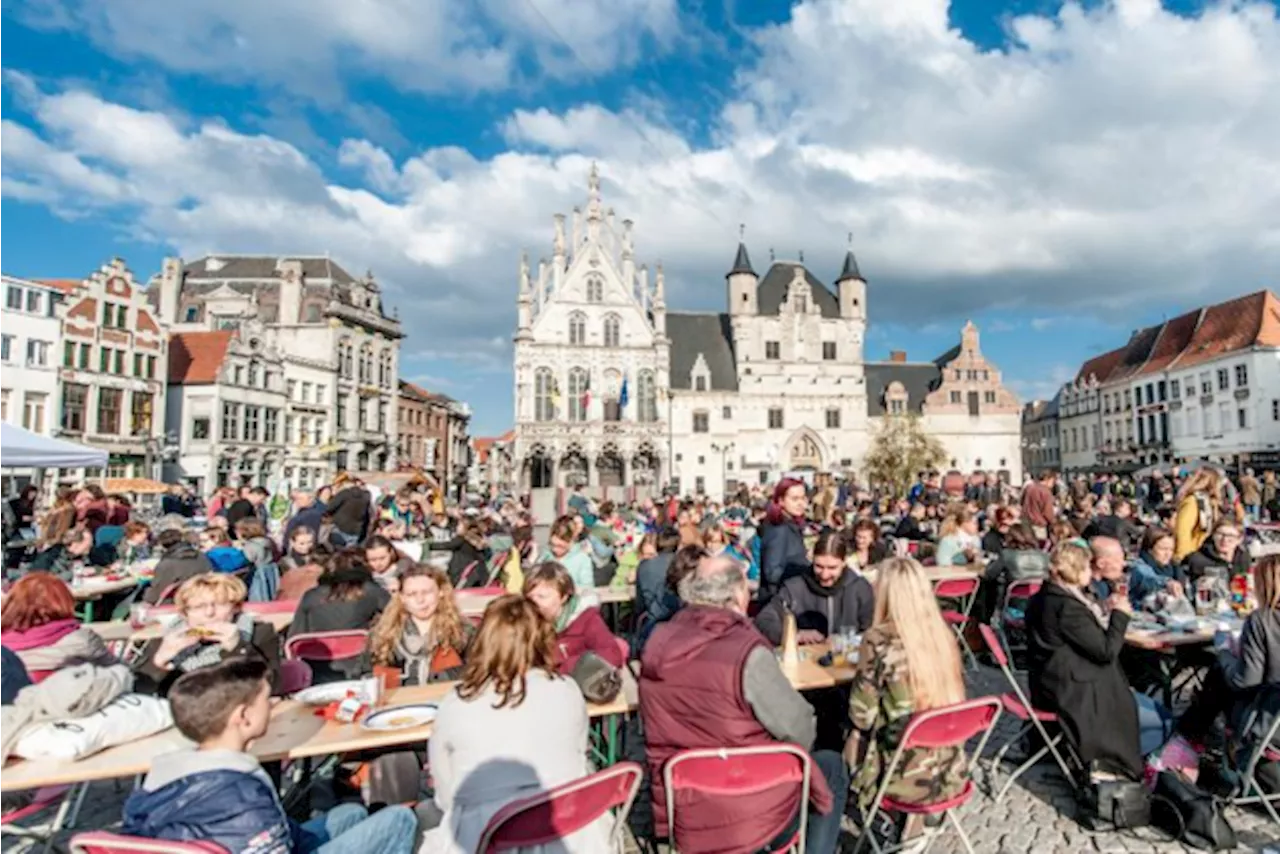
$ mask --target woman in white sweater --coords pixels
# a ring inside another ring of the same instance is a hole
[[[508,803],[586,776],[592,771],[587,762],[588,717],[584,699],[574,681],[556,675],[555,630],[523,597],[509,595],[491,602],[471,647],[463,678],[456,691],[442,701],[428,748],[435,802],[444,815],[439,826],[426,833],[420,854],[472,854],[490,817]],[[610,850],[611,819],[607,816],[566,839],[546,848],[561,854],[599,854]]]

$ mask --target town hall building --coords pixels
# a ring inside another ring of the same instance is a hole
[[[901,351],[883,363],[864,360],[868,289],[851,248],[830,288],[800,261],[774,260],[761,277],[741,242],[726,278],[727,311],[716,313],[669,312],[663,270],[636,263],[633,225],[602,205],[598,172],[592,166],[586,209],[554,217],[552,258],[531,269],[526,256],[520,262],[515,350],[515,426],[510,468],[522,489],[583,484],[594,487],[677,485],[682,492],[718,495],[738,485],[773,482],[783,475],[828,472],[859,478],[862,461],[884,417],[914,413],[946,449],[952,469],[998,471],[1016,481],[1021,478],[1020,403],[981,352],[977,327],[966,323],[957,346],[930,362],[909,362]]]

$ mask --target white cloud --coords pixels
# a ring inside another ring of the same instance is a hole
[[[142,0],[42,0],[14,11],[28,26],[84,32],[101,48],[125,59],[146,58],[172,70],[241,83],[274,86],[329,104],[342,103],[347,77],[384,78],[403,90],[430,93],[505,89],[530,76],[566,77],[599,74],[637,62],[643,52],[670,49],[679,33],[679,13],[674,0],[483,0],[479,3],[444,0]]]
[[[1074,378],[1078,368],[1063,364],[1055,364],[1035,378],[1010,376],[1011,372],[1017,374],[1017,366],[1009,366],[1013,369],[1002,372],[1005,384],[1019,396],[1024,403],[1036,400],[1051,400],[1058,392],[1064,383]]]
[[[26,91],[31,121],[5,123],[4,193],[66,210],[120,209],[120,221],[182,251],[328,251],[355,269],[373,268],[403,312],[412,350],[498,370],[507,365],[519,250],[549,252],[551,214],[582,203],[590,161],[599,159],[607,204],[635,222],[639,260],[665,263],[674,306],[718,308],[740,221],[759,269],[773,246],[783,258],[802,250],[817,275],[830,279],[853,231],[875,322],[954,325],[962,314],[1008,310],[1042,330],[1055,314],[1114,315],[1162,304],[1193,305],[1267,284],[1280,265],[1280,27],[1274,6],[1240,2],[1211,6],[1194,19],[1170,14],[1147,2],[1124,0],[1086,10],[1067,3],[1055,17],[1022,17],[1010,23],[1017,42],[1005,51],[982,51],[948,26],[945,0],[810,0],[794,7],[790,22],[754,31],[759,56],[737,72],[731,100],[695,143],[652,109],[615,113],[590,103],[561,112],[518,110],[497,125],[508,149],[484,160],[458,148],[431,148],[399,161],[364,138],[343,142],[338,161],[359,178],[338,180],[294,147],[271,137],[110,103],[87,91]],[[181,15],[162,3],[127,44],[132,52],[171,53],[201,74],[240,58],[246,73],[285,76],[331,66],[344,47],[365,74],[383,74],[405,89],[459,84],[447,75],[467,74],[474,85],[502,85],[513,79],[510,65],[486,78],[486,46],[442,18],[462,4],[435,4],[437,19],[393,20],[367,4],[340,3],[289,28],[265,18],[288,5],[194,2],[185,34],[164,36]],[[84,4],[100,26],[120,27],[143,4]],[[624,14],[659,9],[646,31],[670,40],[666,4],[632,3]],[[621,38],[622,25],[594,20],[573,38]],[[432,45],[465,58],[429,81]],[[406,47],[422,25],[461,33]],[[398,31],[375,57],[377,35],[394,23]],[[512,3],[508,26],[534,26]],[[490,18],[504,14],[495,0],[482,8]]]

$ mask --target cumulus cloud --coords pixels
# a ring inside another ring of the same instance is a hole
[[[34,0],[13,12],[30,27],[85,32],[100,48],[123,58],[145,58],[177,72],[205,75],[236,83],[275,85],[325,103],[340,103],[348,77],[386,79],[405,91],[429,93],[500,90],[530,79],[601,74],[634,63],[645,49],[660,52],[672,46],[679,32],[679,15],[675,0],[489,0],[477,3],[442,0],[145,0],[124,3],[112,0]]]
[[[507,361],[519,253],[549,254],[551,214],[583,202],[589,163],[599,160],[607,203],[635,221],[639,259],[664,263],[674,306],[718,309],[740,222],[759,268],[773,248],[780,257],[804,256],[819,277],[833,278],[850,231],[870,288],[872,322],[957,324],[964,314],[1004,308],[1032,318],[1132,311],[1157,304],[1192,305],[1272,283],[1280,263],[1280,23],[1273,5],[1223,2],[1188,18],[1165,10],[1152,0],[1120,0],[1087,9],[1068,2],[1056,14],[1015,18],[1004,50],[982,50],[948,25],[946,0],[808,0],[793,7],[789,21],[750,32],[757,54],[735,74],[726,104],[692,136],[651,108],[612,111],[588,102],[563,111],[518,109],[494,127],[507,149],[483,158],[453,147],[429,148],[399,159],[364,138],[340,146],[341,179],[280,139],[109,102],[88,91],[28,90],[30,120],[5,122],[4,193],[64,210],[90,207],[127,209],[126,223],[181,251],[330,252],[353,268],[377,272],[402,310],[414,352],[476,355],[490,366]],[[351,62],[408,90],[428,86],[430,47],[407,48],[416,24],[386,17],[370,5],[333,1],[332,16],[309,15],[302,35],[263,18],[275,4],[161,4],[126,49],[136,52],[170,52],[202,74],[251,53],[253,73],[287,75],[353,45]],[[505,85],[520,49],[469,37],[465,24],[432,19],[433,38],[464,59],[440,74],[469,74],[474,86]],[[637,2],[617,7],[644,21],[650,38],[673,39],[674,5]],[[522,31],[536,29],[526,7],[486,0],[480,12]],[[75,9],[117,29],[138,5],[82,2]],[[606,41],[622,31],[589,15],[566,39]],[[159,38],[181,15],[207,23],[207,32]],[[412,4],[446,17],[464,4]],[[393,22],[400,30],[384,45],[376,41]],[[595,13],[614,5],[580,0]]]

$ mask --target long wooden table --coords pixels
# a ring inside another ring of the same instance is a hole
[[[396,747],[426,741],[432,733],[432,724],[397,731],[371,731],[355,723],[343,724],[325,720],[315,714],[316,709],[287,698],[275,704],[267,734],[252,745],[249,751],[261,761],[292,760],[358,751]],[[4,767],[0,775],[0,792],[134,776],[148,772],[155,757],[192,745],[173,728],[146,738],[117,746],[77,761],[19,760]],[[820,666],[817,661],[829,648],[825,643],[800,648],[800,662],[782,667],[792,685],[801,691],[829,688],[852,681],[853,665]],[[590,717],[612,722],[638,709],[638,686],[629,669],[623,668],[623,692],[610,704],[587,704]],[[390,692],[386,706],[441,701],[458,683],[444,682],[423,686],[403,687]]]
[[[393,731],[367,730],[358,723],[337,723],[318,716],[315,708],[287,698],[274,704],[267,734],[250,746],[250,752],[261,761],[293,760],[358,751],[380,749],[425,742],[432,734],[433,724]],[[147,773],[157,757],[192,745],[173,727],[165,731],[140,740],[117,746],[77,761],[21,760],[5,766],[0,774],[0,792],[134,776]],[[385,707],[416,703],[439,702],[457,686],[453,681],[421,686],[403,687],[390,692]],[[591,718],[625,715],[638,706],[638,687],[627,671],[623,679],[623,691],[613,703],[587,705]]]

